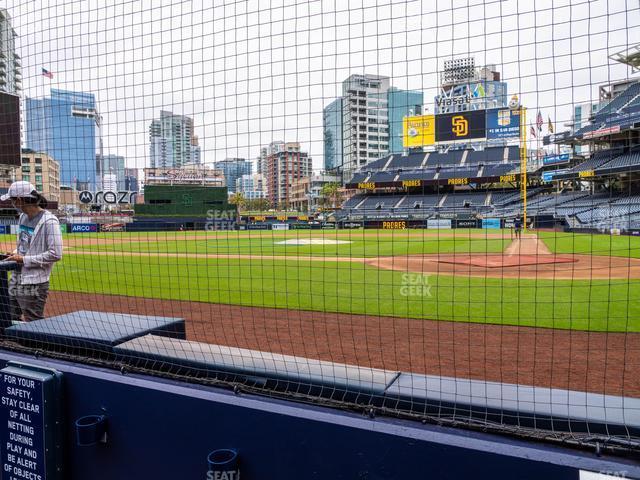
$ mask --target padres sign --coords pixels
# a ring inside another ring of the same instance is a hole
[[[382,223],[382,228],[385,229],[406,229],[406,222],[404,221],[385,221],[383,222]]]
[[[452,126],[452,130],[453,134],[457,137],[467,137],[469,130],[469,122],[461,115],[456,115],[451,118]]]
[[[486,131],[485,110],[479,110],[475,111],[470,111],[441,114],[436,116],[436,127],[435,136],[437,142],[453,142],[466,141],[474,139],[484,139],[486,136]]]

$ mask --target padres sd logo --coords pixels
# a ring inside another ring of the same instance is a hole
[[[451,122],[452,120],[452,132],[458,137],[462,137],[468,135],[468,121],[462,115],[452,116]]]

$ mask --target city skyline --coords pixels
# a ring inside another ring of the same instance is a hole
[[[590,27],[581,23],[580,8],[567,1],[544,2],[534,13],[531,8],[513,1],[500,2],[501,15],[484,19],[482,5],[469,5],[454,1],[448,9],[403,2],[363,7],[342,40],[335,35],[342,24],[339,11],[328,5],[288,7],[281,8],[285,35],[294,34],[285,20],[296,17],[304,22],[305,40],[293,40],[284,58],[263,57],[259,48],[251,55],[246,48],[239,53],[241,62],[228,65],[231,54],[212,46],[223,41],[214,36],[207,47],[189,50],[189,67],[184,69],[179,48],[170,54],[162,53],[204,34],[195,27],[209,22],[218,25],[211,8],[195,11],[188,4],[179,8],[186,26],[170,39],[163,38],[160,31],[141,32],[123,23],[112,6],[93,7],[63,16],[69,27],[82,22],[90,26],[85,39],[88,45],[102,44],[108,52],[132,52],[126,58],[119,54],[115,60],[97,51],[91,66],[76,62],[73,50],[83,48],[75,37],[65,41],[67,25],[53,30],[46,49],[32,47],[43,43],[24,25],[35,20],[48,29],[58,1],[43,8],[20,2],[11,11],[17,35],[17,49],[23,59],[24,95],[38,98],[46,95],[50,86],[95,92],[104,120],[104,151],[127,158],[127,167],[143,168],[149,164],[146,138],[147,126],[161,108],[192,117],[202,151],[202,161],[209,164],[228,157],[256,158],[262,146],[277,138],[300,142],[314,159],[314,171],[323,166],[322,110],[339,95],[340,81],[354,73],[368,73],[389,76],[397,88],[422,91],[427,99],[437,95],[438,77],[445,59],[474,56],[479,64],[495,64],[513,93],[518,93],[523,105],[544,111],[560,125],[572,117],[572,105],[596,100],[598,84],[630,77],[630,70],[609,60],[607,56],[628,46],[630,36],[640,34],[640,12],[611,4],[594,3]],[[258,17],[251,6],[239,14],[249,31],[239,31],[236,42],[253,46],[258,29],[271,41],[272,23]],[[353,38],[362,38],[370,33],[368,21],[377,17],[388,33],[374,45],[363,44],[349,50],[342,48]],[[122,28],[121,37],[96,40],[105,22],[115,22]],[[131,25],[144,24],[152,10],[136,4],[130,13]],[[179,11],[176,6],[160,2],[153,9],[158,18],[168,20]],[[586,51],[579,45],[597,41],[607,34],[609,48]],[[509,33],[516,18],[521,31],[517,49]],[[447,18],[458,15],[457,2],[464,17],[454,32]],[[322,38],[324,47],[312,63],[310,47]],[[286,58],[296,59],[297,70],[285,76]],[[41,67],[54,73],[52,81],[41,75]],[[403,5],[403,16],[394,15],[392,6]],[[98,18],[91,23],[86,20],[90,14]],[[573,57],[577,63],[572,67],[568,60]],[[161,71],[154,65],[168,65]],[[232,71],[233,81],[226,78]]]

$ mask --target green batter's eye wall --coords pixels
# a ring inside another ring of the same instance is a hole
[[[237,206],[229,204],[226,187],[203,187],[160,185],[152,185],[145,188],[144,203],[134,206],[136,215],[162,217],[168,215],[196,216],[203,217],[216,215],[221,216],[227,215],[234,220],[237,216]]]

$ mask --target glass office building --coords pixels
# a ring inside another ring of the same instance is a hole
[[[389,128],[389,153],[403,153],[403,120],[405,116],[421,115],[424,95],[421,91],[402,90],[391,87],[387,93],[388,100],[387,104],[388,108]]]
[[[26,98],[26,147],[35,151],[46,153],[60,164],[60,184],[81,190],[85,189],[94,190],[100,187],[96,165],[96,103],[94,94],[51,89],[51,96],[40,99]]]
[[[341,168],[343,163],[343,153],[342,149],[343,139],[343,121],[342,98],[338,98],[329,104],[323,111],[323,122],[324,130],[323,134],[324,140],[324,167],[325,171],[331,171]]]
[[[252,164],[245,159],[239,158],[229,158],[222,161],[214,162],[214,168],[222,171],[224,175],[227,188],[229,194],[236,192],[236,181],[244,175],[250,175],[252,172]]]

